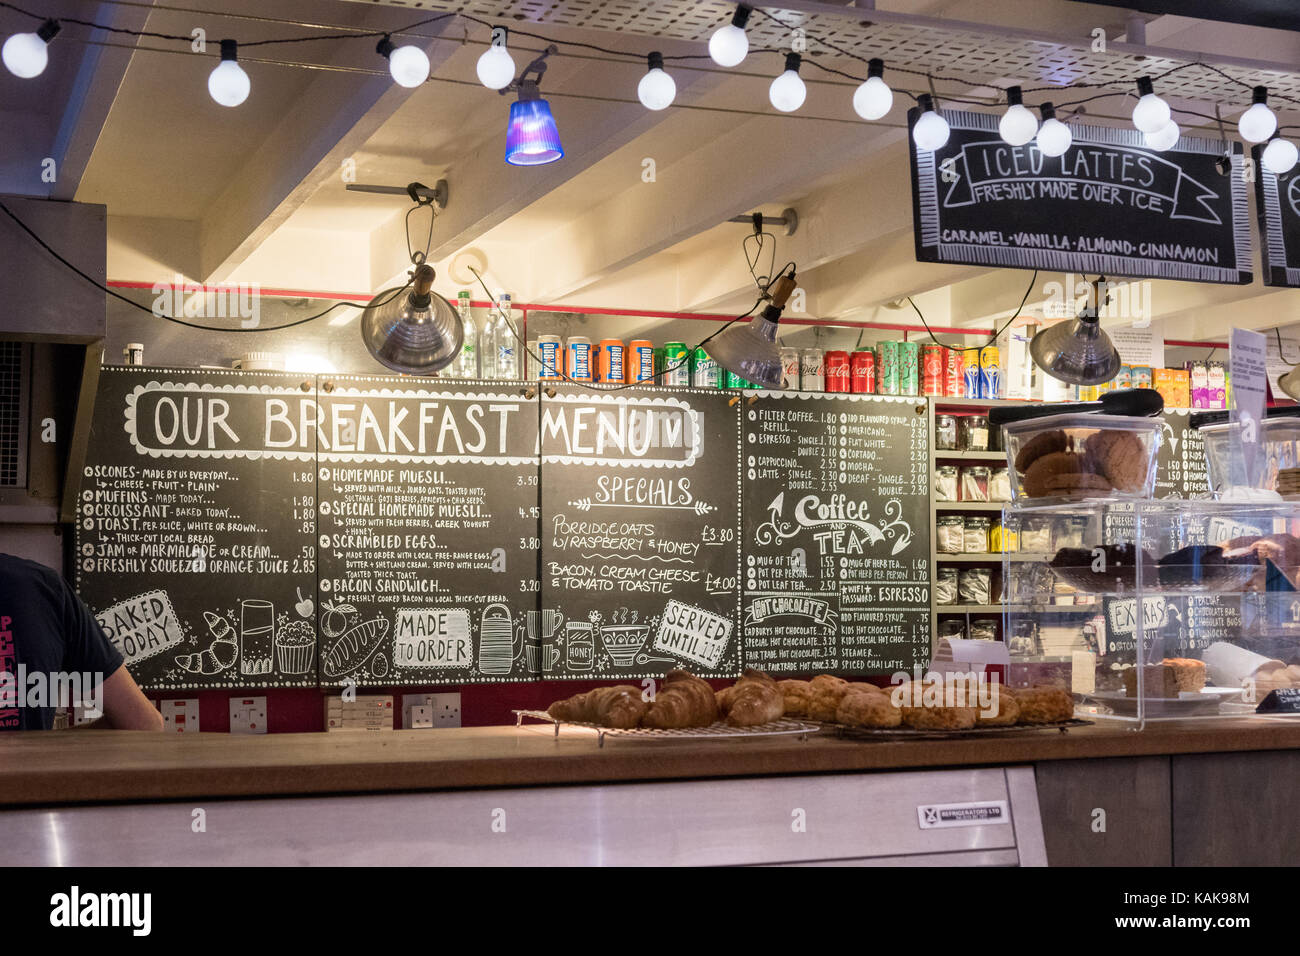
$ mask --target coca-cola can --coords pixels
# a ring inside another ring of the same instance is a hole
[[[800,357],[800,387],[802,391],[813,391],[820,392],[825,391],[825,360],[823,350],[816,348],[809,348],[802,350]]]
[[[800,353],[797,348],[786,347],[780,349],[780,354],[783,371],[782,388],[789,390],[801,390],[801,366]]]
[[[876,377],[875,356],[873,351],[864,348],[852,353],[850,360],[850,373],[851,391],[855,393],[874,394],[876,389]]]
[[[831,350],[825,353],[825,378],[826,392],[846,393],[850,391],[850,360],[848,351]]]

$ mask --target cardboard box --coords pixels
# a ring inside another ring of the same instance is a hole
[[[1191,408],[1190,385],[1190,376],[1188,371],[1184,369],[1170,369],[1160,368],[1153,370],[1154,386],[1163,398],[1166,408]]]

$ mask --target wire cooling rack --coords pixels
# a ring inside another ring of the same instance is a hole
[[[598,745],[603,747],[606,736],[633,740],[696,739],[718,739],[775,736],[797,736],[802,739],[821,730],[819,725],[791,719],[783,719],[751,727],[735,727],[719,722],[703,727],[672,729],[642,728],[624,729],[610,728],[587,722],[557,720],[544,711],[532,710],[514,710],[517,727],[527,718],[553,724],[557,738],[562,727],[573,727],[597,731]]]
[[[1072,718],[1068,720],[1037,724],[1019,724],[1007,726],[978,726],[969,729],[953,730],[926,730],[903,727],[885,728],[875,728],[851,726],[830,722],[821,722],[821,729],[840,737],[877,740],[948,739],[962,739],[971,737],[1011,735],[1057,729],[1061,733],[1066,733],[1072,727],[1090,726],[1095,722],[1078,718]]]

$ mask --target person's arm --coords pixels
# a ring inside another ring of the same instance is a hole
[[[104,717],[93,723],[96,728],[161,732],[164,728],[163,716],[138,686],[124,664],[105,679],[100,688]]]
[[[95,675],[106,675],[95,691],[104,716],[83,727],[99,729],[162,731],[164,726],[161,714],[145,696],[132,677],[120,652],[111,643],[89,609],[65,582],[63,620],[65,648],[64,670]]]

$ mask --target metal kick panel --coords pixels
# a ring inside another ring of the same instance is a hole
[[[886,23],[862,20],[872,12],[822,14],[764,6],[781,24],[756,11],[747,28],[752,46],[789,48],[792,28],[803,27],[809,34],[807,53],[865,78],[865,65],[816,41],[823,36],[837,47],[864,58],[883,56],[888,68],[904,67],[949,76],[959,76],[967,85],[1020,83],[1026,86],[1057,86],[1083,79],[1132,91],[1138,75],[1158,74],[1192,60],[1160,56],[1136,57],[1131,49],[1093,52],[1090,35],[1052,39],[1034,38],[990,26],[986,31],[947,27],[938,19],[892,15]],[[549,26],[704,42],[718,27],[730,22],[736,3],[722,0],[546,0],[457,2],[453,0],[351,0],[419,10],[459,12],[521,28]],[[1225,69],[1239,83],[1203,69],[1189,69],[1159,81],[1161,95],[1249,106],[1250,90],[1241,84],[1269,86],[1271,92],[1300,98],[1300,74],[1283,69],[1254,69],[1238,66]],[[889,81],[898,88],[925,89],[924,77],[895,75]],[[1050,94],[1035,94],[1029,97],[1036,103]],[[1097,91],[1080,90],[1080,99]],[[828,78],[811,70],[807,75]]]
[[[966,859],[985,859],[991,851],[1015,851],[1022,808],[1011,807],[1017,822],[922,829],[917,806],[1011,800],[1007,774],[1032,771],[992,769],[767,778],[311,798],[199,801],[0,812],[0,865],[723,865],[848,860],[966,853]],[[202,810],[203,832],[195,832],[198,808]]]

